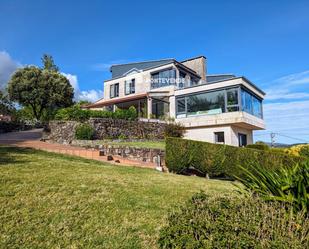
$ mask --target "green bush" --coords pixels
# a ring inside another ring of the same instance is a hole
[[[246,148],[256,149],[261,150],[269,150],[270,148],[267,144],[263,144],[259,143],[260,144],[251,144],[246,146]]]
[[[186,249],[201,248],[279,248],[296,249],[307,248],[309,237],[309,220],[301,212],[295,215],[290,211],[290,207],[282,205],[279,203],[267,203],[255,198],[247,198],[241,197],[237,198],[219,197],[208,198],[205,194],[201,193],[196,195],[188,202],[183,206],[171,212],[168,217],[167,225],[161,229],[158,243],[160,248],[182,248]]]
[[[80,124],[76,129],[75,134],[75,138],[81,140],[90,140],[94,139],[95,131],[93,127],[87,124]]]
[[[304,146],[301,148],[299,153],[300,155],[301,156],[309,158],[309,146],[307,145],[308,146]]]
[[[58,110],[55,116],[56,121],[57,120],[62,120],[66,121],[70,120],[75,121],[80,121],[82,122],[90,119],[91,118],[112,118],[117,119],[136,120],[137,118],[137,112],[135,108],[133,106],[128,109],[118,109],[114,112],[107,111],[91,110],[81,109],[79,105],[75,105],[75,106]]]
[[[174,123],[170,123],[165,126],[164,135],[166,137],[176,137],[181,138],[183,137],[185,132],[185,128],[180,124]]]
[[[242,177],[236,177],[246,188],[246,189],[255,193],[267,200],[273,200],[282,202],[289,203],[293,206],[296,211],[303,211],[309,214],[309,161],[297,164],[293,167],[287,168],[282,168],[274,172],[266,169],[257,164],[251,165],[247,168],[241,167],[240,168],[243,172]]]
[[[191,167],[206,175],[207,174],[214,177],[221,176],[233,177],[234,175],[239,176],[243,173],[239,166],[240,165],[244,167],[248,165],[256,164],[261,165],[267,169],[277,169],[283,167],[290,167],[303,160],[303,158],[281,153],[272,153],[271,151],[267,151],[223,145],[177,138],[166,138],[166,164],[169,170],[169,171],[184,175]]]
[[[56,112],[55,117],[56,120],[60,120],[69,121],[69,120],[80,121],[82,122],[88,120],[90,117],[91,111],[89,110],[84,110],[79,107],[81,106],[76,105],[74,106],[60,109]]]

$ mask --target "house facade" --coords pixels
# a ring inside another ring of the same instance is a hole
[[[117,108],[125,109],[134,106],[137,110],[140,118],[166,120],[172,119],[186,127],[185,138],[216,143],[222,143],[237,146],[244,146],[253,142],[253,131],[264,129],[263,110],[262,104],[265,93],[246,78],[228,74],[211,75],[207,74],[207,61],[204,55],[179,62],[174,59],[169,59],[114,65],[110,69],[112,78],[104,82],[104,97],[86,108],[113,111]]]

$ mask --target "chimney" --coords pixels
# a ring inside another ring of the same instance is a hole
[[[202,80],[206,80],[206,75],[207,71],[206,66],[206,57],[204,56],[199,56],[197,57],[196,57],[180,62],[184,65],[190,68],[196,72],[196,73],[200,75]]]

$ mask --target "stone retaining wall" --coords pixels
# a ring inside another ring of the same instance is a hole
[[[100,155],[107,156],[111,155],[112,156],[120,156],[126,159],[133,160],[137,160],[143,162],[156,164],[158,166],[165,166],[165,150],[146,148],[130,147],[126,146],[110,145],[103,145],[101,149],[100,150]]]
[[[100,156],[120,156],[125,159],[141,161],[142,162],[153,163],[161,166],[165,166],[165,151],[161,149],[148,148],[144,148],[132,146],[117,145],[105,144],[100,144],[95,141],[87,140],[73,140],[70,145],[83,147],[96,149],[100,151]]]
[[[132,121],[117,119],[100,118],[90,119],[87,123],[93,127],[94,127],[95,133],[95,139],[103,140],[104,139],[117,139],[121,138],[138,139],[164,139],[164,133],[167,123],[157,122]],[[43,138],[60,143],[69,144],[74,140],[76,127],[80,124],[80,122],[72,121],[50,121],[48,129]]]

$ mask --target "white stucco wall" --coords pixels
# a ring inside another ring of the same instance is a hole
[[[249,130],[242,128],[234,126],[219,126],[217,127],[203,127],[191,128],[187,128],[184,137],[186,139],[209,142],[211,143],[215,143],[215,132],[224,132],[225,140],[225,144],[234,146],[238,146],[239,144],[238,135],[239,133],[246,134],[247,136],[247,141],[248,145],[253,143],[252,134],[252,130]]]

